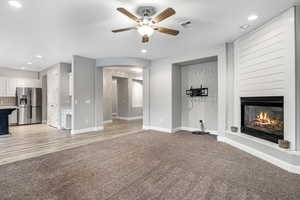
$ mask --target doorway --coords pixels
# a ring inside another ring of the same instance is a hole
[[[105,127],[130,124],[133,126],[140,126],[142,129],[143,120],[142,122],[143,116],[143,69],[140,67],[127,67],[113,66],[103,68],[103,94],[104,100],[103,104],[104,108],[103,119]]]

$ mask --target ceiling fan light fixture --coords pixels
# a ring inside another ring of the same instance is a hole
[[[146,25],[142,25],[144,26],[140,26],[138,29],[138,32],[143,36],[147,35],[148,37],[152,35],[154,33],[154,29],[150,26]]]

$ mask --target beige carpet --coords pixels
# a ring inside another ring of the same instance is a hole
[[[73,149],[67,150],[46,155],[40,157],[0,166],[0,199],[27,200],[41,199],[62,200],[75,200],[79,199],[90,200],[146,200],[150,199],[179,200],[227,199],[246,200],[266,200],[270,199],[287,200],[300,200],[300,176],[286,172],[272,165],[227,145],[217,142],[214,136],[198,136],[187,133],[170,134],[151,131],[125,136],[110,140],[98,142]]]

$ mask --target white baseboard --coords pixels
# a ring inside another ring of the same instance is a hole
[[[194,128],[184,127],[180,127],[172,129],[163,128],[159,127],[151,126],[143,126],[143,129],[146,130],[154,130],[164,132],[171,133],[175,133],[181,131],[190,131],[188,132],[200,131],[200,129]],[[217,131],[205,130],[208,132],[213,135],[218,135],[218,132]]]
[[[125,117],[115,116],[114,118],[128,121],[142,119],[144,118],[142,116],[132,117]]]
[[[202,130],[198,128],[184,127],[180,127],[180,130],[185,131],[193,132],[197,131],[201,131]],[[214,130],[205,130],[205,131],[210,133],[212,135],[218,135],[218,131]]]
[[[182,127],[176,127],[178,128],[173,128],[172,131],[172,133],[174,133],[178,132],[182,130]]]
[[[78,134],[86,133],[90,132],[94,132],[103,130],[105,128],[102,126],[100,127],[95,127],[82,129],[76,130],[71,130],[71,134],[75,135]]]
[[[219,142],[223,142],[235,147],[250,154],[268,162],[285,170],[291,172],[291,173],[300,174],[300,166],[294,165],[287,162],[274,157],[262,152],[248,146],[244,145],[232,140],[222,136],[218,136],[218,140]]]
[[[162,132],[171,133],[172,133],[172,129],[163,128],[159,127],[149,126],[143,126],[143,129],[146,130],[153,130]]]
[[[106,120],[108,121],[104,121],[103,124],[112,123],[114,121],[110,120]]]

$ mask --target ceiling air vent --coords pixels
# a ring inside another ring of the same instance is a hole
[[[188,21],[184,21],[179,24],[184,28],[188,28],[191,27],[192,23],[190,20],[186,20]]]

